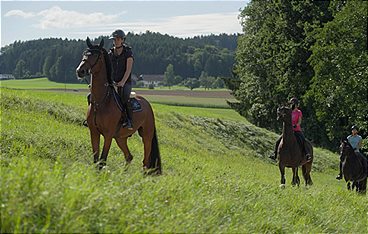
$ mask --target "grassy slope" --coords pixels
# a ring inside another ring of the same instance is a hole
[[[128,142],[135,159],[130,166],[126,168],[122,155],[114,143],[111,149],[106,170],[98,172],[92,164],[88,130],[78,125],[84,119],[85,97],[74,94],[20,91],[12,91],[1,89],[1,153],[0,157],[1,175],[0,185],[1,191],[1,232],[313,232],[336,232],[367,233],[367,197],[346,191],[344,183],[335,180],[337,155],[317,149],[315,166],[312,176],[315,184],[311,187],[290,187],[291,171],[287,171],[287,189],[279,189],[279,169],[265,158],[271,151],[276,135],[253,126],[231,110],[166,106],[158,104],[153,105],[156,116],[158,134],[165,175],[157,177],[146,177],[142,175],[141,168],[143,149],[139,138],[135,134]]]

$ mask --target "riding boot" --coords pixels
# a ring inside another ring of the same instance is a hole
[[[310,162],[312,160],[310,151],[305,141],[304,144],[304,150],[307,163],[308,162]]]
[[[133,130],[133,123],[132,119],[133,113],[132,107],[130,102],[128,101],[126,105],[126,112],[127,116],[126,114],[127,123],[126,128],[130,129],[128,130]]]
[[[279,137],[275,144],[274,152],[268,157],[271,159],[276,160],[277,156],[277,153],[279,145],[281,141],[282,137]]]
[[[91,103],[91,93],[88,93],[87,98],[88,107]],[[87,120],[84,120],[82,123],[83,126],[88,127]]]
[[[343,178],[342,173],[342,163],[340,160],[339,168],[339,170],[340,168],[339,173],[336,178],[337,180],[341,180]]]

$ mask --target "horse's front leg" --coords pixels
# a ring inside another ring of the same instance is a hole
[[[109,151],[112,141],[112,136],[104,136],[104,144],[102,152],[98,166],[99,169],[102,169],[106,164],[106,162]]]
[[[100,140],[100,134],[98,132],[94,131],[91,130],[90,132],[92,147],[94,162],[95,163],[99,162],[98,161],[99,156]]]
[[[123,152],[125,157],[126,163],[129,164],[133,159],[133,157],[129,149],[127,143],[127,139],[129,138],[125,137],[118,137],[120,138],[115,138],[115,140],[119,147]]]
[[[280,187],[283,188],[285,187],[285,181],[286,183],[285,176],[285,166],[279,162],[279,167],[281,178],[281,182]]]

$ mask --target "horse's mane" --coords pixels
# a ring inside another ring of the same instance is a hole
[[[113,84],[112,77],[111,78],[112,73],[112,69],[110,57],[109,57],[107,52],[103,47],[102,50],[105,62],[106,69],[107,75],[107,79],[109,84]]]
[[[101,48],[97,45],[93,45],[91,49],[90,47],[89,49],[94,50],[101,50],[104,57],[106,69],[107,75],[106,73],[107,77],[108,83],[112,85],[113,84],[112,75],[112,68],[110,58],[108,55],[107,50],[106,52],[105,48]]]

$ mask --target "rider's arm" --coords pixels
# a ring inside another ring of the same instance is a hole
[[[118,84],[118,86],[124,86],[131,73],[133,64],[133,59],[134,58],[130,57],[127,59],[126,70],[124,74],[123,78]]]
[[[361,148],[362,144],[362,138],[360,138],[360,140],[357,145],[356,149],[359,150]]]
[[[302,120],[302,116],[300,116],[298,120],[297,126],[298,124],[300,127]]]

